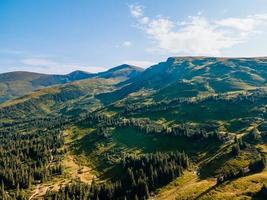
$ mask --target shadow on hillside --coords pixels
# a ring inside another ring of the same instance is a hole
[[[121,174],[122,171],[121,166],[117,164],[113,164],[109,163],[106,157],[104,154],[100,156],[100,153],[99,146],[103,147],[109,144],[111,142],[102,136],[98,135],[97,135],[96,131],[91,132],[93,133],[88,134],[77,140],[71,146],[76,155],[84,155],[88,163],[90,163],[90,167],[92,167],[95,171],[99,172],[99,178],[102,180],[116,180],[121,177],[122,173]]]
[[[261,189],[262,190],[260,190],[252,196],[252,200],[266,200],[267,198],[267,186],[265,185],[263,185]]]
[[[229,145],[226,146],[222,148],[223,149],[218,148],[213,151],[210,151],[209,154],[208,158],[210,158],[214,156],[214,159],[212,160],[208,160],[201,164],[198,175],[200,179],[205,180],[203,179],[211,178],[215,176],[214,172],[221,167],[222,167],[223,164],[232,158],[232,156],[230,153],[226,153],[228,148],[229,148]]]
[[[267,186],[263,184],[262,188],[257,192],[255,193],[249,192],[245,194],[250,197],[251,197],[252,200],[266,200],[267,198]],[[226,181],[222,183],[217,183],[206,190],[198,195],[198,196],[194,198],[194,200],[201,199],[201,197],[202,197],[207,194],[211,191],[215,189],[220,186],[225,186],[232,183],[234,181],[242,177],[237,177]],[[248,173],[246,176],[254,174],[255,173]]]
[[[193,199],[195,200],[199,199],[210,192],[210,191],[214,189],[219,185],[215,184],[217,185],[214,185],[209,188],[203,192],[201,193],[196,197]]]

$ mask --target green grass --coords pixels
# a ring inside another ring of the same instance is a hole
[[[82,164],[90,165],[94,170],[98,172],[101,179],[108,179],[108,178],[117,176],[118,175],[113,172],[114,169],[112,168],[116,168],[116,164],[114,163],[111,164],[107,158],[107,154],[108,154],[115,156],[119,155],[118,147],[114,147],[114,143],[113,143],[98,135],[97,135],[95,131],[89,133],[84,135],[78,139],[73,143],[72,148],[74,153],[77,157],[78,161],[84,163]],[[117,150],[116,152],[114,151]]]
[[[227,181],[220,185],[216,185],[216,180],[214,179],[199,180],[197,176],[192,172],[185,172],[184,175],[178,178],[174,181],[160,190],[155,199],[162,200],[181,200],[188,199],[211,200],[231,200],[236,199],[240,200],[249,199],[258,199],[253,196],[258,192],[259,192],[264,183],[267,183],[267,171],[265,171],[258,173],[238,178],[233,180]]]
[[[179,81],[180,82],[176,82],[160,90],[160,91],[155,94],[154,98],[157,102],[158,101],[165,99],[171,99],[179,97],[190,97],[199,96],[197,95],[201,92],[203,92],[208,90],[200,83],[192,84],[187,82],[183,82]]]
[[[207,102],[196,104],[185,104],[179,105],[171,110],[151,112],[140,114],[134,114],[134,116],[141,117],[148,117],[154,120],[162,118],[168,119],[166,120],[170,121],[175,120],[179,122],[189,122],[187,121],[196,122],[202,122],[222,120],[230,120],[235,119],[241,117],[245,117],[254,116],[258,114],[255,112],[250,112],[254,105],[244,103],[242,104],[232,104],[226,101],[222,102],[216,101],[211,102]]]
[[[166,151],[181,150],[188,149],[188,146],[185,138],[181,138],[177,139],[172,137],[148,135],[144,133],[139,132],[137,129],[128,127],[126,128],[119,128],[114,131],[113,136],[115,142],[121,145],[127,147],[125,148],[137,149],[141,150],[143,152],[147,152]]]
[[[77,127],[72,129],[74,131],[73,135],[76,139],[72,146],[76,155],[81,158],[81,162],[92,166],[94,170],[98,171],[102,179],[112,178],[116,177],[116,178],[120,177],[120,170],[119,164],[122,157],[128,155],[133,155],[147,153],[173,151],[184,151],[195,158],[203,157],[210,153],[216,151],[219,145],[218,141],[215,141],[211,139],[199,140],[195,140],[184,137],[175,137],[160,135],[149,135],[139,131],[135,128],[131,127],[115,128],[110,138],[105,138],[99,135],[94,131],[89,132],[85,130],[92,130],[92,129]]]
[[[199,199],[210,199],[219,200],[223,199],[228,200],[237,199],[241,200],[242,199],[249,199],[260,200],[263,198],[259,199],[254,196],[257,192],[259,192],[264,183],[267,183],[267,173],[266,169],[265,171],[242,177],[239,178],[234,180],[227,181],[211,190],[207,190]]]
[[[226,124],[226,129],[231,132],[236,132],[241,131],[241,130],[246,128],[250,125],[251,121],[252,120],[240,119],[235,119],[230,121],[228,122],[230,123]]]
[[[155,135],[143,133],[139,131],[135,128],[129,127],[124,128],[117,128],[112,135],[114,142],[126,148],[137,149],[145,153],[161,151],[184,151],[188,153],[194,154],[198,152],[200,154],[213,148],[217,145],[215,141],[211,141],[207,139],[202,141],[190,139],[185,137],[179,137],[159,135]]]
[[[213,159],[209,162],[203,163],[205,164],[201,166],[200,170],[200,174],[202,178],[213,177],[223,173],[227,173],[228,174],[232,171],[238,172],[239,171],[243,168],[248,166],[250,162],[251,161],[257,157],[257,152],[248,149],[246,150],[242,150],[238,156],[233,156],[231,152],[231,148],[229,148],[223,151],[226,151],[221,155]]]
[[[75,143],[75,142],[80,140],[80,139],[94,131],[94,129],[90,128],[78,128],[77,126],[73,126],[64,131],[65,139],[65,143],[70,144]]]

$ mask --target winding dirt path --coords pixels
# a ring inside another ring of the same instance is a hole
[[[77,163],[74,156],[70,154],[68,154],[63,161],[63,166],[64,166],[67,173],[70,176],[69,179],[76,180],[78,180],[85,183],[91,183],[92,180],[97,177],[93,174],[91,167],[90,169],[90,167],[77,164]]]
[[[36,189],[33,191],[35,191],[29,198],[29,200],[30,200],[39,193],[39,189],[40,185],[37,185]]]
[[[33,194],[29,197],[29,200],[36,199],[43,199],[42,197],[44,196],[46,192],[49,188],[50,187],[40,184],[38,184],[35,189]]]
[[[51,190],[56,191],[60,189],[60,187],[64,186],[71,182],[73,180],[77,180],[86,183],[91,183],[93,179],[97,179],[90,167],[77,164],[75,160],[75,156],[70,154],[68,152],[62,162],[62,164],[64,168],[64,174],[57,177],[46,183],[42,183],[37,185],[32,194],[29,198],[29,200],[39,199],[43,199],[43,197],[47,191],[47,190]]]

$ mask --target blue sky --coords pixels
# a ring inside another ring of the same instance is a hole
[[[143,67],[147,67],[171,56],[229,56],[233,57],[246,56],[267,56],[267,0],[176,0],[76,0],[0,0],[0,73],[17,70],[30,71],[46,73],[67,73],[74,70],[83,70],[91,72],[101,71],[123,63],[127,63]]]

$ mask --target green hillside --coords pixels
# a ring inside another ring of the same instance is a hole
[[[267,139],[267,58],[220,58],[198,57],[173,57],[141,72],[136,68],[123,65],[101,73],[96,77],[41,89],[19,98],[0,104],[0,167],[1,195],[5,198],[40,199],[198,199],[261,199],[266,193],[267,180],[266,171]]]
[[[0,103],[7,101],[7,100],[22,96],[31,92],[35,90],[51,86],[56,85],[67,83],[80,80],[92,78],[106,78],[104,79],[113,78],[118,78],[124,80],[137,76],[143,69],[133,66],[127,65],[120,65],[122,66],[115,67],[111,69],[104,72],[96,73],[90,73],[82,71],[75,71],[65,75],[58,75],[42,74],[30,72],[26,72],[20,71],[0,74]]]
[[[136,92],[142,88],[155,91],[155,99],[161,100],[166,99],[170,99],[178,97],[192,97],[208,93],[221,93],[244,90],[250,90],[259,87],[265,87],[267,75],[266,68],[267,58],[219,58],[197,57],[170,57],[166,62],[162,62],[147,69],[139,76],[135,78],[127,80],[127,86],[110,94],[101,95],[100,97],[110,103],[109,99],[115,98],[115,100],[118,100],[133,92]]]

